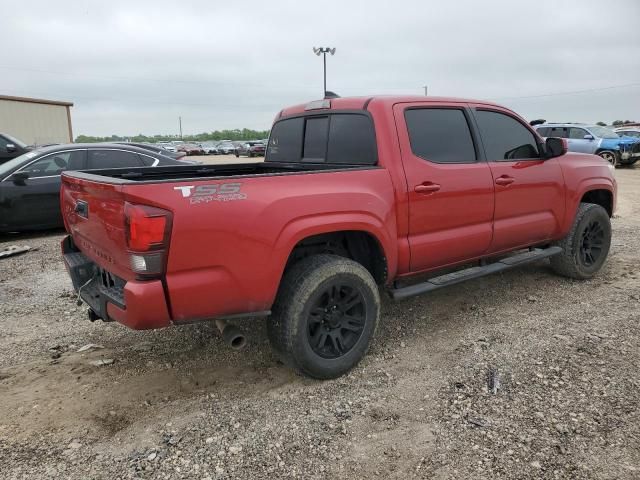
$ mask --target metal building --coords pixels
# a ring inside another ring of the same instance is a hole
[[[74,104],[69,102],[0,95],[0,131],[19,139],[29,145],[39,145],[55,143],[68,143],[73,142],[73,137],[70,108]]]

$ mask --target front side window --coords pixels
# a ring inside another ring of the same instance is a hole
[[[30,178],[35,178],[60,175],[63,171],[72,170],[78,170],[84,168],[84,150],[76,150],[74,151],[62,152],[50,154],[35,161],[29,165],[19,170],[28,173]]]
[[[361,165],[374,165],[377,161],[375,135],[372,122],[368,116],[360,114],[337,113],[326,115],[300,117],[282,120],[274,125],[269,138],[265,162],[300,162]]]
[[[512,117],[498,112],[483,110],[477,110],[475,115],[488,161],[510,161],[524,159],[539,159],[539,154],[536,139],[532,132],[521,123]]]
[[[141,161],[136,153],[118,150],[90,150],[88,156],[87,169],[98,169],[119,168],[134,167],[141,166]]]
[[[459,109],[425,108],[409,109],[405,111],[405,116],[412,152],[416,155],[428,161],[439,163],[472,163],[477,161],[476,154],[469,126],[464,112]]]

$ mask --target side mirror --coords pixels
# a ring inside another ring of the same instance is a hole
[[[550,137],[545,140],[546,159],[558,157],[563,155],[567,153],[568,149],[568,145],[566,139],[562,138]]]
[[[6,150],[8,153],[12,153],[16,151],[16,149],[17,149],[15,144],[9,144],[11,143],[7,144],[6,145]]]
[[[594,140],[594,136],[590,134],[585,134],[583,138],[586,140]]]
[[[22,172],[17,172],[12,175],[11,175],[10,179],[15,185],[22,186],[26,185],[25,181],[29,178],[29,174],[30,173],[21,171]]]

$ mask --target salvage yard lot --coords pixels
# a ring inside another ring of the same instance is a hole
[[[611,255],[600,274],[585,283],[554,276],[545,262],[463,284],[396,304],[384,301],[380,328],[367,358],[347,376],[325,383],[304,378],[278,363],[267,342],[263,319],[238,322],[249,336],[249,348],[239,353],[228,350],[210,323],[148,332],[134,332],[114,323],[88,322],[84,308],[78,307],[58,251],[62,232],[0,237],[0,246],[27,243],[38,250],[0,260],[0,460],[2,478],[334,478],[344,475],[355,478],[639,478],[640,467],[640,169],[618,169],[619,197]],[[114,360],[110,365],[95,366],[91,361]],[[206,163],[222,161],[220,157],[203,158]]]

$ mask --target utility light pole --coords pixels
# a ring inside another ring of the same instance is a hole
[[[428,86],[425,85],[423,88],[424,88],[424,95],[427,96],[428,96]]]
[[[179,124],[180,136],[180,140],[182,140],[183,139],[182,124],[181,116],[179,116]]]
[[[333,56],[336,52],[336,48],[324,47],[317,48],[313,46],[313,52],[318,56],[323,55],[323,70],[324,84],[323,97],[326,96],[327,89],[326,80],[326,54],[329,53]]]

